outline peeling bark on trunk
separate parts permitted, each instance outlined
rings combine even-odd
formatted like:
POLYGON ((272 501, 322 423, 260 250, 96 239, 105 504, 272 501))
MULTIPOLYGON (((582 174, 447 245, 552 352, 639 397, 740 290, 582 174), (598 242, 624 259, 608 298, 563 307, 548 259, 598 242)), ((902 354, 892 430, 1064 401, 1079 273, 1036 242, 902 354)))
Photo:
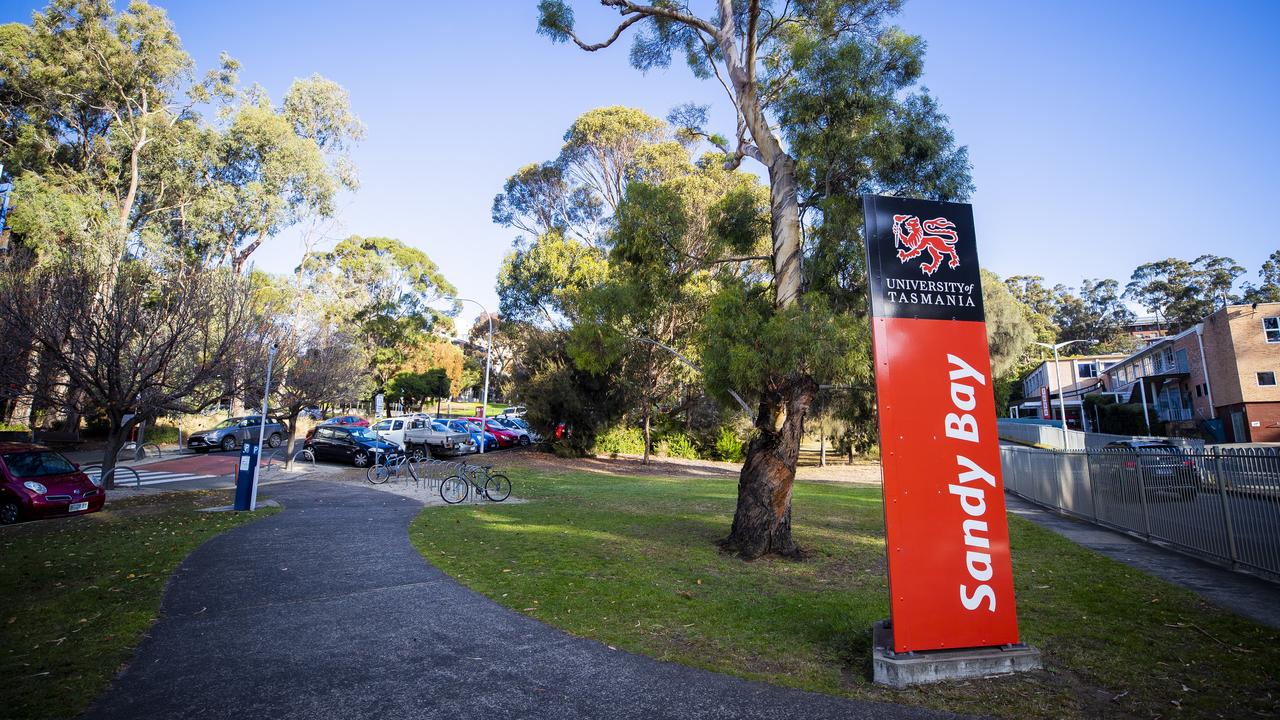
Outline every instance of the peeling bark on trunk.
POLYGON ((651 430, 650 407, 648 398, 645 398, 645 403, 643 421, 643 442, 644 446, 643 459, 643 463, 647 465, 650 459, 651 445, 651 430))
POLYGON ((800 551, 791 538, 791 497, 804 418, 818 388, 811 378, 804 377, 793 380, 766 394, 755 423, 756 432, 750 443, 746 460, 740 474, 737 505, 730 534, 721 544, 724 549, 748 560, 772 553, 796 557, 800 551))

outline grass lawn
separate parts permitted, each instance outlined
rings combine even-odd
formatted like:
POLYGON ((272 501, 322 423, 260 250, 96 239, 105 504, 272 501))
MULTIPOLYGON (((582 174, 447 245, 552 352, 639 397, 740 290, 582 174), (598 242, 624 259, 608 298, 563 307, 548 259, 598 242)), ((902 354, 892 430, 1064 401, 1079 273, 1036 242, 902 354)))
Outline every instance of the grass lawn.
POLYGON ((500 603, 572 633, 630 651, 752 679, 839 695, 1009 717, 1216 717, 1273 716, 1280 713, 1280 631, 1262 627, 1199 600, 1195 595, 1077 546, 1020 518, 1010 518, 1021 629, 1024 640, 1042 649, 1047 670, 1013 677, 950 683, 897 691, 870 684, 870 625, 888 614, 880 489, 821 483, 797 483, 794 502, 795 536, 811 557, 801 562, 768 559, 747 563, 719 553, 714 542, 728 532, 737 487, 733 480, 614 476, 592 473, 511 468, 516 495, 533 503, 425 509, 410 529, 414 544, 430 562, 500 603))
MULTIPOLYGON (((74 519, 31 522, 0 528, 0 677, 0 716, 7 718, 71 718, 86 709, 107 686, 155 619, 167 580, 180 561, 206 539, 252 519, 247 513, 200 513, 196 509, 230 503, 231 493, 205 491, 146 496, 111 502, 102 512, 74 519)), ((275 508, 264 508, 252 517, 275 512, 275 508)))

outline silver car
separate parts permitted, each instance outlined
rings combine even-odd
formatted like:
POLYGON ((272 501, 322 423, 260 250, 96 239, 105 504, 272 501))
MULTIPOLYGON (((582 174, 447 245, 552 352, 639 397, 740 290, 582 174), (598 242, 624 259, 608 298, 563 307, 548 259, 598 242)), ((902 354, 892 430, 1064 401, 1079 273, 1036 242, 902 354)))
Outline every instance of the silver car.
POLYGON ((223 421, 210 430, 205 430, 194 433, 188 438, 187 447, 193 451, 202 452, 218 449, 229 451, 235 450, 246 442, 257 443, 261 431, 264 445, 269 448, 279 447, 287 436, 287 429, 278 419, 269 417, 265 428, 262 428, 261 416, 234 417, 223 421))

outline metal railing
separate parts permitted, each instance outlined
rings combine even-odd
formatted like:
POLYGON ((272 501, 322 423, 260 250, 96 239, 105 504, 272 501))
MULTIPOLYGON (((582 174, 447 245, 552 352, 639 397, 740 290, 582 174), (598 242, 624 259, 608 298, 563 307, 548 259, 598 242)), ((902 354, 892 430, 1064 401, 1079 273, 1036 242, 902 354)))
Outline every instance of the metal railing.
POLYGON ((115 479, 118 485, 120 482, 119 478, 127 474, 132 475, 133 482, 135 489, 141 487, 141 478, 139 473, 133 468, 123 465, 117 464, 104 475, 102 472, 102 464, 94 463, 80 467, 80 470, 90 477, 99 479, 104 487, 108 484, 109 479, 115 479))
POLYGON ((1185 408, 1171 405, 1157 404, 1156 408, 1157 416, 1161 421, 1189 421, 1193 419, 1193 412, 1191 408, 1185 408))
POLYGON ((1000 449, 1005 490, 1037 503, 1192 554, 1280 581, 1280 448, 1231 448, 1159 450, 1105 449, 1081 451, 1055 451, 1005 446, 1000 449))
MULTIPOLYGON (((997 418, 998 432, 1000 438, 1025 444, 1032 444, 1055 448, 1063 448, 1064 433, 1056 421, 1021 420, 1005 418, 997 418)), ((1065 434, 1067 450, 1099 449, 1108 443, 1116 441, 1139 440, 1161 440, 1189 448, 1203 449, 1205 444, 1202 440, 1183 438, 1160 438, 1079 431, 1068 429, 1065 434)))

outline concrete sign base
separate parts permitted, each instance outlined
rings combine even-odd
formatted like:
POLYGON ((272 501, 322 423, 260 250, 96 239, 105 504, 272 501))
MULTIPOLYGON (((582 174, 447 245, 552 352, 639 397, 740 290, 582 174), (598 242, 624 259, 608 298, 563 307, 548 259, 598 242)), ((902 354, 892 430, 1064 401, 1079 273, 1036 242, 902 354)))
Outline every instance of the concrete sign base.
POLYGON ((1042 665, 1039 650, 1023 644, 993 647, 955 649, 901 653, 894 653, 892 629, 886 619, 873 625, 873 679, 875 683, 899 688, 932 682, 987 677, 1039 669, 1042 665))

